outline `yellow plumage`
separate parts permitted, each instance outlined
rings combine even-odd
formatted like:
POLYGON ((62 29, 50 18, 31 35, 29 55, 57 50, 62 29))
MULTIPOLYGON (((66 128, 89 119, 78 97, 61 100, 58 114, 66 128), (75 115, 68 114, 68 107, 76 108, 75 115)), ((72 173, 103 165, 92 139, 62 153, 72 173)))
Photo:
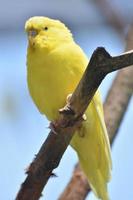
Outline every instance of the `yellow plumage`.
MULTIPOLYGON (((34 101, 40 112, 46 115, 48 119, 53 121, 58 118, 58 110, 66 104, 66 99, 69 94, 73 92, 81 77, 88 63, 88 59, 82 50, 74 41, 72 35, 65 25, 59 21, 43 17, 31 17, 26 23, 25 28, 28 34, 29 41, 27 57, 27 67, 28 71, 27 76, 28 84, 30 93, 34 101)), ((78 130, 76 132, 71 142, 71 146, 75 149, 78 155, 80 162, 82 168, 87 177, 92 189, 97 196, 99 198, 103 200, 109 200, 107 189, 107 183, 110 179, 111 165, 110 146, 104 121, 102 104, 98 90, 86 111, 87 120, 83 122, 82 127, 78 130)))

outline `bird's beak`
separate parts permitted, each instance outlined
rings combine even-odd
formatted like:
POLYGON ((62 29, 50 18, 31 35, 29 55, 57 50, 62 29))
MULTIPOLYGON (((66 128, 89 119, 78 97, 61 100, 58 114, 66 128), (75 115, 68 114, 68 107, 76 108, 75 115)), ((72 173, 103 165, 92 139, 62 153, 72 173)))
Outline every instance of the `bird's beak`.
POLYGON ((33 29, 28 31, 28 36, 29 44, 30 46, 34 46, 35 42, 35 38, 37 34, 37 31, 33 29))

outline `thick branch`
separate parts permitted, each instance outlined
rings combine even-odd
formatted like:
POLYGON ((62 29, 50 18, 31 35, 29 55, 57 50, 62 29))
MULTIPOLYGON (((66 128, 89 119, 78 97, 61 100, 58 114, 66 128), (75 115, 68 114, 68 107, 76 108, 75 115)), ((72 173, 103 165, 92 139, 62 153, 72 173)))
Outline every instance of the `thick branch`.
MULTIPOLYGON (((107 128, 111 143, 112 144, 118 132, 121 123, 130 100, 133 93, 133 67, 131 68, 124 69, 119 72, 118 73, 108 93, 104 106, 105 120, 107 128)), ((61 195, 59 199, 60 200, 84 200, 85 198, 91 190, 86 177, 81 170, 79 164, 77 164, 73 172, 72 177, 70 181, 64 191, 61 195)), ((127 40, 127 45, 126 50, 129 50, 133 48, 133 28, 131 28, 128 35, 127 40)))
POLYGON ((53 170, 57 167, 64 152, 69 144, 72 137, 77 127, 77 123, 76 122, 84 112, 88 106, 90 102, 98 87, 106 75, 110 72, 127 66, 133 64, 133 53, 128 54, 116 57, 112 57, 106 52, 104 48, 97 48, 94 52, 90 61, 89 66, 86 70, 79 84, 73 94, 70 100, 70 104, 67 107, 67 112, 64 112, 61 114, 57 123, 58 125, 55 127, 57 134, 50 132, 47 138, 36 157, 31 164, 28 173, 28 175, 21 187, 15 200, 37 200, 41 195, 41 193, 48 180, 51 175, 53 170), (123 63, 119 60, 122 59, 123 63))

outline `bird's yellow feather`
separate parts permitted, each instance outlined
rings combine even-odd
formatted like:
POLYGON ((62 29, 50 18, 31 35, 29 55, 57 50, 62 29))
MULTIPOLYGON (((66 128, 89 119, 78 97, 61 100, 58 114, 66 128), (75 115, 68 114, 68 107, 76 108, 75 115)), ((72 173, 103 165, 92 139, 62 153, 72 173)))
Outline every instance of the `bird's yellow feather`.
MULTIPOLYGON (((25 28, 28 34, 29 41, 27 57, 27 71, 28 69, 27 77, 29 89, 31 95, 40 112, 46 115, 48 119, 53 121, 58 118, 58 110, 64 106, 68 95, 73 92, 82 76, 83 73, 88 63, 88 59, 82 50, 74 41, 71 33, 65 25, 59 21, 43 17, 31 17, 26 23, 25 28)), ((79 130, 77 130, 71 142, 71 146, 77 151, 81 166, 86 175, 94 193, 102 200, 108 200, 107 183, 109 181, 112 164, 111 165, 110 146, 105 125, 102 105, 99 92, 97 91, 86 112, 87 120, 82 125, 79 130)))

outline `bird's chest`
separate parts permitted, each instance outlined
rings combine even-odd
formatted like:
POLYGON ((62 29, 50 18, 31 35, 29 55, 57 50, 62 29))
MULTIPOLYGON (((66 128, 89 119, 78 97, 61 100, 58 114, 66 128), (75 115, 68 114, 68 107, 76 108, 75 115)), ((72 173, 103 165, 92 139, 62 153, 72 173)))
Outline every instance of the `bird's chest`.
POLYGON ((45 114, 49 120, 53 120, 57 118, 58 116, 58 109, 63 107, 65 104, 67 95, 71 93, 72 93, 76 86, 77 82, 75 75, 75 74, 71 68, 70 69, 69 63, 67 63, 63 60, 58 61, 50 59, 49 61, 45 60, 42 63, 42 59, 39 63, 34 62, 34 64, 28 64, 28 84, 30 92, 31 95, 35 103, 40 111, 41 112, 45 114))

